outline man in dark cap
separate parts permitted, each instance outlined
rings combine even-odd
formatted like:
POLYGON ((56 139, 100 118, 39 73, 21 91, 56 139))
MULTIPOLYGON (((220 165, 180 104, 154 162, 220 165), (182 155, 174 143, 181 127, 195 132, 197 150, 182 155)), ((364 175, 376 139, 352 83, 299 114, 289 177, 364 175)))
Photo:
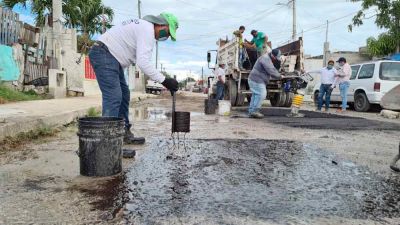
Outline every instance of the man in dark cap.
POLYGON ((352 72, 351 66, 348 64, 346 58, 342 57, 340 57, 337 62, 338 62, 340 67, 337 71, 335 84, 339 84, 340 96, 341 94, 342 102, 342 107, 337 110, 338 113, 342 113, 346 111, 347 105, 347 96, 348 90, 350 86, 350 82, 349 82, 352 72))
POLYGON ((250 73, 248 80, 249 85, 252 95, 248 111, 249 117, 254 118, 262 118, 263 114, 260 111, 263 101, 266 97, 267 92, 266 90, 266 86, 271 78, 278 79, 282 78, 279 72, 281 65, 281 53, 279 49, 274 49, 271 53, 262 55, 263 56, 259 57, 250 73))
POLYGON ((262 32, 260 32, 256 30, 252 30, 250 34, 254 37, 253 38, 249 43, 246 39, 246 43, 252 44, 257 50, 257 53, 258 57, 266 53, 268 46, 267 48, 268 37, 262 32))

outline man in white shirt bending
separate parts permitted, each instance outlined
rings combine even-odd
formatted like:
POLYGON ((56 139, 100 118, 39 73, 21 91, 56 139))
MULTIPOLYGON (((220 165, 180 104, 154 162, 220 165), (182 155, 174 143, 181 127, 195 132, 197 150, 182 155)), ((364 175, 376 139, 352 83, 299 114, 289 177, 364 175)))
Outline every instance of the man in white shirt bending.
POLYGON ((130 92, 124 76, 124 69, 132 64, 136 64, 141 70, 145 74, 155 81, 159 82, 173 93, 177 91, 178 87, 178 83, 175 79, 169 78, 165 78, 151 63, 152 53, 156 40, 161 41, 167 40, 169 36, 174 42, 176 39, 176 31, 178 27, 178 20, 172 13, 162 13, 158 16, 146 16, 142 19, 131 19, 113 27, 102 35, 90 50, 89 57, 102 93, 102 115, 104 116, 125 118, 125 131, 124 142, 128 144, 144 144, 145 138, 134 137, 133 133, 130 131, 131 125, 129 121, 129 110, 130 92))

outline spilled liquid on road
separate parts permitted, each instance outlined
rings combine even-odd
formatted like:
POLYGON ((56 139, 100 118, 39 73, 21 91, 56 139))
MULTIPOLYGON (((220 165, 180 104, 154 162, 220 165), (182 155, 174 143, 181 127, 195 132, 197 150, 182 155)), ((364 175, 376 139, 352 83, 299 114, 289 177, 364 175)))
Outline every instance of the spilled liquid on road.
POLYGON ((129 190, 129 201, 125 204, 124 220, 139 224, 197 223, 234 224, 238 221, 249 223, 257 221, 265 221, 281 223, 287 221, 307 221, 314 218, 335 216, 346 218, 379 220, 385 217, 400 217, 400 178, 386 179, 348 161, 337 161, 334 154, 298 142, 271 140, 188 140, 173 147, 173 142, 159 139, 152 142, 145 153, 132 164, 126 174, 125 182, 129 190))

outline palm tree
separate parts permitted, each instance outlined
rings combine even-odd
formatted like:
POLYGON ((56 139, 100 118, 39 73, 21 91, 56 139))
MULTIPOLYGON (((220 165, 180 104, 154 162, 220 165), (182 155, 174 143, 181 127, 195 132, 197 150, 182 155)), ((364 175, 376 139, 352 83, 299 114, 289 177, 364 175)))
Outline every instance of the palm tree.
MULTIPOLYGON (((71 28, 75 28, 84 35, 91 36, 97 33, 102 33, 103 20, 104 20, 106 28, 110 28, 114 13, 112 9, 103 5, 100 0, 88 0, 84 1, 80 0, 63 0, 63 13, 66 20, 65 25, 71 28)), ((19 3, 24 7, 31 6, 31 11, 35 16, 35 20, 36 26, 43 26, 45 23, 45 16, 52 13, 52 0, 4 0, 3 3, 5 7, 12 8, 19 3)))
POLYGON ((31 11, 35 16, 35 25, 38 26, 43 26, 45 23, 46 14, 47 14, 51 13, 52 9, 52 0, 3 0, 3 5, 8 8, 12 8, 16 5, 21 4, 25 9, 28 5, 31 6, 31 11))
POLYGON ((111 28, 111 22, 113 19, 114 13, 112 9, 103 5, 100 0, 90 0, 86 1, 78 0, 64 0, 65 4, 63 6, 64 16, 66 20, 65 24, 71 28, 75 28, 85 36, 91 36, 97 33, 102 33, 103 29, 103 21, 106 28, 111 28))
MULTIPOLYGON (((97 33, 102 33, 103 27, 103 22, 105 28, 110 28, 114 13, 112 9, 103 5, 101 0, 88 0, 84 1, 80 0, 62 0, 63 5, 63 9, 62 9, 65 21, 64 24, 68 27, 77 29, 78 33, 81 33, 79 40, 78 49, 84 52, 88 52, 81 46, 90 46, 92 42, 90 37, 97 33)), ((31 6, 31 11, 35 16, 35 20, 36 26, 43 26, 45 23, 46 14, 51 14, 52 10, 52 0, 4 0, 3 2, 5 7, 13 8, 15 5, 20 4, 24 7, 31 6)))

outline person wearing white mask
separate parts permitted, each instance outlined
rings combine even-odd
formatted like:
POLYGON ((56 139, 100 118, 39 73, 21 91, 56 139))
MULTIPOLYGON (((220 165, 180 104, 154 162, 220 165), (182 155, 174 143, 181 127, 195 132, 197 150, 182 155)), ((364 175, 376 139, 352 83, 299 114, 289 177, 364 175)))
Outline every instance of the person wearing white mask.
POLYGON ((321 82, 318 99, 318 106, 317 111, 321 111, 323 105, 324 95, 325 97, 325 111, 327 112, 329 111, 330 99, 331 94, 333 89, 333 86, 335 82, 335 75, 337 72, 335 68, 334 67, 334 59, 333 61, 332 59, 328 61, 328 63, 327 67, 322 68, 320 72, 321 76, 321 82))

